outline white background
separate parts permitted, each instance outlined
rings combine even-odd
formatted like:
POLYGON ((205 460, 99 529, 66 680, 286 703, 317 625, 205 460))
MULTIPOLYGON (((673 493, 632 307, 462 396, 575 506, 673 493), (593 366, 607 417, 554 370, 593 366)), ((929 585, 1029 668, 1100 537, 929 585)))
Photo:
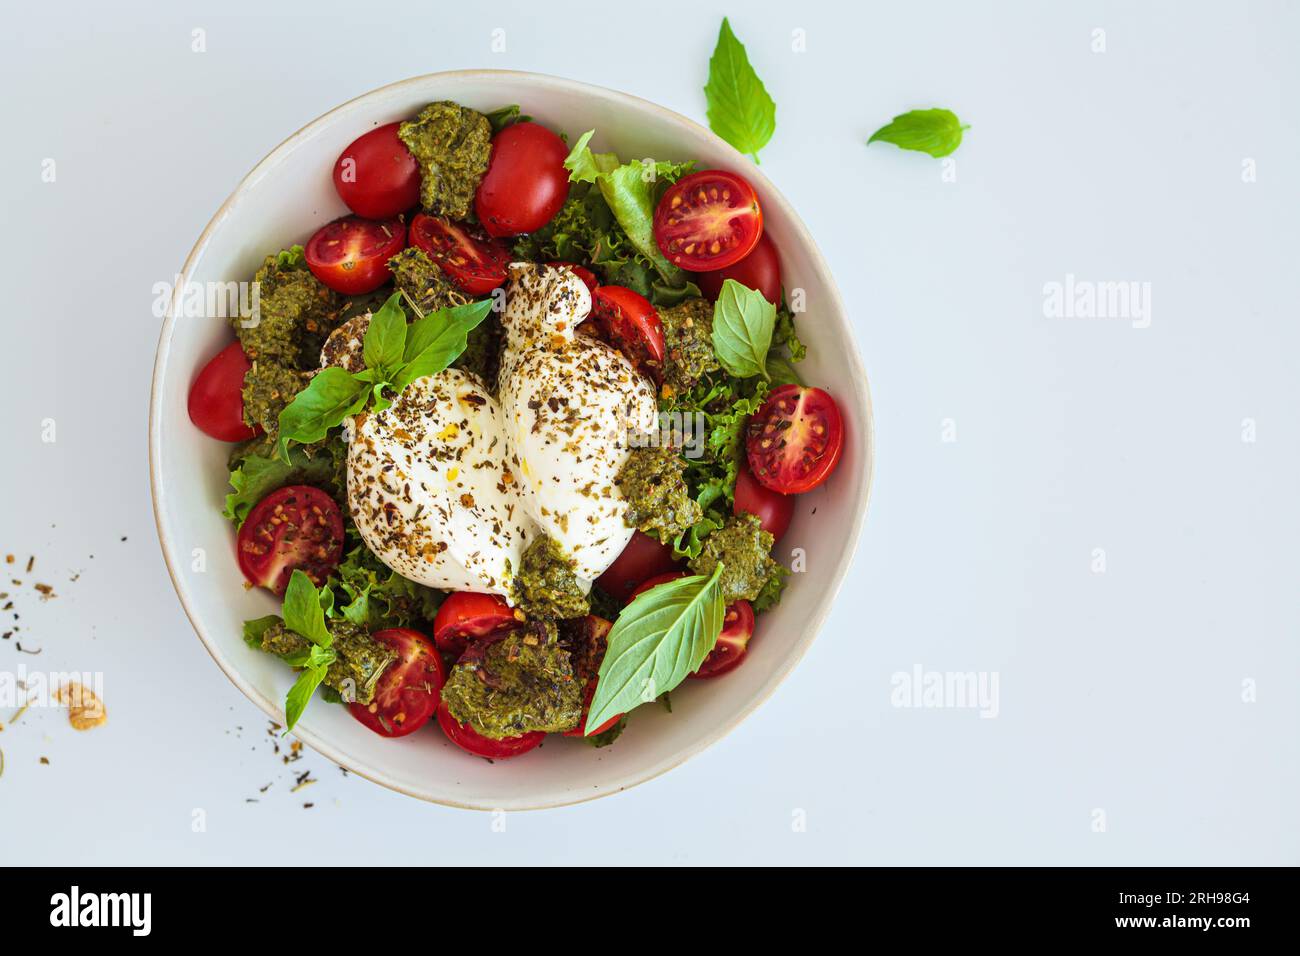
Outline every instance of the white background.
POLYGON ((0 416, 0 552, 17 554, 11 596, 30 657, 0 640, 0 669, 103 670, 110 722, 78 735, 59 711, 31 711, 1 732, 0 822, 6 862, 403 863, 1300 863, 1297 608, 1297 399, 1300 128, 1297 6, 1280 3, 764 3, 598 4, 585 15, 556 4, 229 4, 22 5, 1 33, 4 308, 0 416), (819 642, 776 696, 725 741, 662 779, 587 805, 500 819, 418 803, 344 774, 313 753, 286 767, 273 752, 264 717, 222 676, 191 631, 169 584, 153 529, 146 465, 146 406, 157 328, 150 287, 175 273, 208 218, 247 170, 285 136, 337 103, 395 79, 451 68, 492 67, 550 72, 630 92, 703 120, 707 62, 725 12, 778 105, 778 129, 761 162, 817 236, 849 304, 874 394, 878 445, 875 489, 857 561, 819 642), (1151 322, 1046 318, 1043 285, 1066 278, 1150 282, 1151 322), (892 707, 891 674, 924 670, 997 672, 1000 713, 892 707), (864 140, 895 112, 947 106, 971 124, 949 183, 938 160, 864 140), (31 581, 52 583, 60 597, 39 603, 31 581), (319 782, 292 794, 294 774, 309 770, 319 782), (490 52, 493 28, 505 28, 507 52, 490 52), (206 30, 206 53, 191 52, 193 29, 206 30), (56 160, 57 181, 41 182, 45 158, 56 160), (55 419, 57 442, 42 442, 43 420, 55 419), (793 30, 806 30, 806 53, 792 51, 793 30))

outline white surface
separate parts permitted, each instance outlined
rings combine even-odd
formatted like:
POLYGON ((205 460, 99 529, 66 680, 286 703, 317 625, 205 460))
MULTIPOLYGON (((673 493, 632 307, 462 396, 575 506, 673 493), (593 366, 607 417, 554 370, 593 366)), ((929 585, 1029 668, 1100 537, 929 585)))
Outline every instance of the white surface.
POLYGON ((1 733, 6 854, 12 862, 828 862, 1300 863, 1296 612, 1298 431, 1295 177, 1298 12, 1280 4, 1004 5, 747 6, 732 21, 778 105, 778 131, 762 162, 816 236, 853 311, 876 402, 877 472, 871 512, 851 581, 814 649, 777 694, 734 734, 685 766, 624 795, 573 808, 497 818, 428 806, 343 775, 315 755, 286 768, 271 753, 261 714, 222 676, 192 634, 165 575, 149 512, 144 420, 156 326, 150 286, 171 275, 228 189, 278 140, 334 104, 393 79, 440 69, 486 66, 551 72, 628 91, 702 119, 702 86, 721 8, 692 2, 678 19, 624 4, 590 20, 522 4, 467 13, 313 4, 310 19, 226 3, 219 13, 22 9, 0 39, 7 149, 0 151, 7 289, 0 552, 31 553, 60 598, 40 605, 21 573, 21 623, 41 657, 22 656, 0 641, 0 667, 105 670, 110 724, 80 736, 54 711, 29 712, 1 733), (1066 277, 1152 282, 1152 325, 1044 318, 1042 287, 1066 277), (891 707, 891 675, 914 667, 998 672, 1000 715, 891 707), (861 142, 896 111, 944 104, 971 124, 950 184, 930 158, 861 142), (322 782, 291 795, 292 771, 310 769, 322 782), (206 29, 207 53, 190 52, 192 28, 206 29), (489 52, 494 27, 506 29, 507 53, 489 52), (807 53, 790 52, 793 28, 807 30, 807 53), (1094 27, 1106 30, 1107 53, 1091 53, 1094 27), (40 181, 44 158, 57 160, 57 182, 40 181), (1245 158, 1257 162, 1258 182, 1241 182, 1245 158), (1242 702, 1242 680, 1256 680, 1257 702, 1242 702), (46 418, 57 421, 57 442, 40 441, 46 418), (1096 547, 1106 552, 1105 574, 1089 569, 1096 547), (943 419, 953 419, 958 441, 941 442, 943 419), (1256 421, 1257 441, 1241 441, 1245 418, 1256 421))

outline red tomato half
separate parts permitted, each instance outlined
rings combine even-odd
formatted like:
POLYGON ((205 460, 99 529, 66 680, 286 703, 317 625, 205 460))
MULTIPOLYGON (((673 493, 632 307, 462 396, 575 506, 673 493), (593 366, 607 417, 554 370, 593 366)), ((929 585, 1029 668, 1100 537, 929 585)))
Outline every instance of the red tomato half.
POLYGON ((567 269, 571 271, 580 278, 587 287, 589 291, 594 293, 600 282, 594 272, 582 266, 573 263, 557 261, 547 262, 548 267, 567 269))
POLYGON ((697 671, 688 676, 696 678, 713 678, 729 672, 739 666, 746 657, 748 644, 753 635, 755 624, 755 617, 750 603, 742 599, 726 608, 723 628, 719 635, 716 643, 697 671))
POLYGON ((748 462, 754 477, 767 488, 783 494, 796 494, 809 491, 824 482, 836 467, 843 449, 844 430, 839 408, 829 394, 819 389, 790 383, 773 390, 762 407, 750 420, 746 438, 748 462))
POLYGON ((386 262, 406 246, 406 228, 402 220, 395 218, 380 222, 349 216, 331 222, 316 232, 305 246, 305 259, 310 270, 326 286, 345 295, 359 295, 373 291, 391 279, 391 273, 386 262))
POLYGON ((475 209, 478 218, 489 235, 500 237, 532 232, 548 224, 564 204, 569 188, 569 173, 563 164, 570 150, 557 134, 536 123, 518 122, 507 127, 493 137, 489 166, 476 192, 475 209))
POLYGON ((252 366, 237 340, 221 350, 202 368, 191 387, 188 398, 188 411, 192 422, 204 433, 218 440, 231 442, 244 441, 254 437, 260 432, 246 424, 243 413, 242 391, 244 376, 252 366))
POLYGON ((456 657, 462 655, 470 641, 505 633, 520 624, 513 611, 500 596, 470 592, 454 592, 444 600, 435 617, 433 627, 434 641, 441 651, 456 657))
POLYGON ((399 657, 387 667, 377 683, 373 699, 368 706, 355 701, 348 705, 353 717, 376 733, 385 737, 402 737, 425 725, 434 714, 440 702, 440 691, 447 678, 446 667, 440 654, 426 636, 415 630, 397 628, 373 632, 372 638, 397 653, 399 657))
POLYGON ((394 122, 374 129, 355 139, 337 159, 333 172, 334 185, 340 197, 353 213, 369 219, 382 220, 392 218, 416 205, 419 199, 420 178, 418 162, 398 136, 399 123, 394 122))
POLYGON ((627 602, 636 586, 648 578, 673 570, 677 565, 672 548, 637 530, 625 548, 609 567, 594 583, 618 602, 627 602))
POLYGON ((470 295, 483 295, 503 284, 507 276, 506 268, 511 260, 510 250, 498 240, 481 238, 472 234, 467 227, 442 217, 421 213, 415 216, 410 225, 410 243, 424 251, 461 290, 470 295))
POLYGON ((470 754, 490 759, 504 759, 520 755, 538 746, 546 735, 540 731, 530 732, 517 737, 496 740, 482 736, 469 725, 460 723, 450 714, 445 703, 440 703, 437 710, 437 720, 445 735, 456 745, 470 754))
POLYGON ((770 238, 765 232, 749 254, 731 266, 697 274, 696 281, 703 294, 712 301, 717 299, 724 281, 730 278, 751 289, 758 290, 770 303, 779 304, 781 300, 782 286, 779 256, 770 238))
POLYGON ((649 301, 633 290, 619 286, 600 286, 593 293, 592 316, 610 343, 620 350, 640 372, 657 383, 661 381, 665 349, 663 328, 657 312, 649 301))
POLYGON ((721 269, 737 263, 752 251, 763 233, 762 213, 756 194, 747 181, 735 174, 721 170, 705 170, 685 177, 667 190, 656 208, 653 230, 656 242, 663 253, 671 262, 688 271, 701 272, 721 269))
POLYGON ((329 495, 317 488, 305 485, 291 485, 271 492, 254 506, 241 526, 237 536, 237 557, 239 566, 248 581, 283 595, 293 571, 301 568, 319 588, 337 568, 343 557, 344 541, 343 522, 339 507, 329 495))
POLYGON ((794 497, 771 490, 758 482, 752 475, 747 466, 742 463, 738 471, 734 494, 734 511, 736 515, 750 513, 759 517, 762 529, 772 534, 775 542, 780 540, 787 530, 792 519, 795 503, 794 497))

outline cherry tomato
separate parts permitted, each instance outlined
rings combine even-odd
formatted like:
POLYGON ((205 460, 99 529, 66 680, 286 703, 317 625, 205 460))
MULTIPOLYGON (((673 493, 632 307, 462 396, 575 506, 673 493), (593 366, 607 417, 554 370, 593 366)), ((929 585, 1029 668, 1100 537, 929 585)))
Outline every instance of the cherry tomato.
POLYGON ((712 271, 699 273, 696 277, 697 284, 706 297, 716 301, 724 281, 730 278, 749 288, 757 290, 771 303, 780 304, 782 292, 780 261, 775 246, 765 232, 751 252, 742 259, 730 266, 712 271))
POLYGON ((824 482, 836 467, 843 449, 844 430, 839 408, 829 394, 819 389, 790 383, 773 390, 762 407, 750 420, 746 438, 748 462, 754 477, 765 487, 783 494, 796 494, 809 491, 824 482))
POLYGON ((653 229, 656 243, 669 260, 683 269, 696 272, 718 270, 737 263, 752 251, 762 234, 762 212, 756 195, 750 184, 738 175, 721 170, 704 170, 685 177, 667 190, 656 208, 653 229))
POLYGON ((418 162, 398 136, 399 123, 395 122, 369 131, 352 142, 337 159, 333 172, 333 181, 340 198, 358 216, 376 220, 390 219, 416 205, 419 199, 420 178, 418 162))
POLYGON ((329 495, 317 488, 305 485, 290 485, 271 492, 252 508, 237 534, 237 556, 240 569, 251 584, 268 588, 278 595, 283 595, 293 571, 301 568, 319 588, 336 569, 343 557, 344 541, 343 522, 339 507, 329 495))
POLYGON ((683 571, 672 571, 656 575, 644 581, 632 591, 626 602, 629 603, 638 596, 658 585, 687 576, 687 572, 683 571))
POLYGON ((792 519, 795 503, 794 497, 771 490, 758 482, 743 462, 738 470, 734 494, 734 511, 736 515, 750 513, 759 517, 762 529, 773 535, 774 543, 783 537, 792 519))
POLYGON ((425 635, 415 630, 397 628, 378 631, 371 635, 373 639, 396 652, 399 656, 384 671, 377 683, 372 701, 367 706, 355 701, 348 704, 349 710, 358 721, 379 735, 386 737, 401 737, 413 732, 426 724, 434 714, 440 702, 440 691, 447 678, 446 666, 437 650, 425 635))
POLYGON ((726 608, 723 627, 714 646, 697 671, 688 676, 696 678, 713 678, 729 672, 739 666, 746 657, 748 644, 753 635, 756 620, 749 601, 741 599, 726 608))
POLYGON ((592 295, 593 301, 592 316, 609 341, 625 355, 641 373, 657 383, 661 381, 665 349, 663 328, 657 312, 648 300, 633 290, 619 286, 599 286, 592 295))
POLYGON ((570 150, 557 134, 536 123, 518 122, 505 128, 493 137, 489 166, 476 192, 475 207, 477 216, 489 235, 500 237, 532 232, 546 225, 558 212, 566 200, 569 186, 569 172, 563 164, 570 150))
POLYGON ((618 602, 626 602, 637 585, 646 579, 674 569, 677 565, 672 548, 637 530, 625 548, 594 584, 618 602))
POLYGON ((594 272, 580 265, 572 263, 559 261, 547 262, 548 267, 567 269, 571 271, 580 278, 587 287, 589 291, 594 293, 596 289, 599 285, 599 281, 594 272))
POLYGON ((472 234, 467 227, 444 218, 421 213, 412 220, 410 230, 411 244, 424 251, 461 290, 470 295, 486 294, 504 283, 507 276, 506 268, 511 260, 510 250, 498 240, 481 238, 472 234))
POLYGON ((433 627, 434 643, 445 653, 458 657, 463 653, 470 641, 501 634, 516 627, 519 623, 509 605, 500 596, 471 592, 454 592, 444 600, 435 617, 433 627))
POLYGON ((378 222, 349 216, 331 222, 316 232, 305 246, 305 258, 310 271, 326 286, 345 295, 359 295, 373 291, 388 281, 392 275, 386 262, 406 246, 406 226, 399 218, 378 222))
POLYGON ((244 441, 254 437, 261 431, 246 424, 243 413, 242 389, 244 376, 252 366, 237 340, 221 350, 201 369, 190 390, 188 398, 188 411, 192 422, 204 433, 218 440, 231 442, 244 441))
MULTIPOLYGON (((594 615, 588 615, 569 629, 571 633, 562 636, 561 641, 569 645, 570 658, 573 662, 575 680, 586 680, 582 715, 577 727, 562 733, 567 737, 583 737, 585 724, 598 681, 598 672, 607 648, 607 636, 612 627, 612 622, 594 615)), ((594 729, 592 735, 599 734, 611 729, 624 715, 618 714, 594 729)))
POLYGON ((458 722, 450 713, 445 702, 440 702, 437 711, 437 722, 449 740, 468 753, 489 759, 504 759, 520 755, 538 746, 546 735, 539 730, 515 737, 496 740, 482 736, 469 725, 458 722))

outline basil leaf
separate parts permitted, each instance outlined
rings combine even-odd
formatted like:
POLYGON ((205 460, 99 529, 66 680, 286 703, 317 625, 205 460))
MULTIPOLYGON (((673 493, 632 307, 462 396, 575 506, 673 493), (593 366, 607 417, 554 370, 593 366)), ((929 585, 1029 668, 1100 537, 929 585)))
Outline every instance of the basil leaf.
POLYGON ((342 606, 341 611, 343 618, 350 623, 362 626, 368 626, 369 618, 369 601, 371 585, 366 584, 349 603, 342 606))
POLYGON ((418 378, 439 373, 464 352, 467 346, 467 334, 481 323, 492 309, 492 299, 486 299, 436 311, 411 324, 407 337, 405 355, 406 363, 394 378, 393 387, 399 391, 418 378))
POLYGON ((802 381, 790 360, 784 356, 773 352, 769 352, 765 365, 767 377, 774 386, 789 384, 803 385, 802 381))
MULTIPOLYGON (((285 593, 282 614, 287 627, 320 647, 328 648, 333 639, 325 624, 325 610, 322 605, 322 595, 304 572, 299 569, 294 569, 285 593)), ((329 604, 332 608, 332 591, 329 604)))
POLYGON ((312 666, 302 671, 300 675, 287 694, 285 709, 286 713, 286 721, 285 734, 291 731, 301 716, 315 691, 327 675, 328 670, 327 666, 312 666))
POLYGON ((663 583, 641 594, 621 612, 608 636, 608 647, 599 671, 597 687, 589 711, 584 734, 679 685, 691 673, 697 670, 714 646, 723 624, 725 610, 719 585, 722 564, 717 565, 710 577, 692 576, 663 583))
POLYGON ((726 279, 715 304, 712 337, 714 348, 720 362, 727 371, 741 379, 762 374, 767 379, 766 359, 770 347, 776 319, 776 308, 758 292, 748 288, 733 279, 726 279))
POLYGON ((378 373, 382 370, 395 370, 403 361, 407 330, 406 317, 401 305, 401 293, 394 293, 379 310, 372 314, 363 342, 363 356, 367 369, 376 370, 376 378, 383 378, 378 373))
POLYGON ((949 110, 937 109, 915 110, 897 116, 888 124, 876 131, 868 141, 868 145, 877 141, 892 143, 904 149, 925 152, 936 158, 947 156, 956 150, 961 144, 963 131, 971 127, 962 125, 956 115, 949 110))
POLYGON ((281 460, 289 464, 288 442, 292 440, 304 444, 310 444, 322 440, 329 430, 363 408, 369 391, 367 387, 342 368, 330 367, 319 371, 308 384, 279 415, 278 453, 281 460))
POLYGON ((750 64, 744 47, 732 32, 728 21, 724 16, 714 52, 710 60, 708 81, 704 90, 707 102, 707 117, 711 130, 738 150, 749 155, 758 163, 758 151, 768 143, 775 131, 775 104, 750 64))

